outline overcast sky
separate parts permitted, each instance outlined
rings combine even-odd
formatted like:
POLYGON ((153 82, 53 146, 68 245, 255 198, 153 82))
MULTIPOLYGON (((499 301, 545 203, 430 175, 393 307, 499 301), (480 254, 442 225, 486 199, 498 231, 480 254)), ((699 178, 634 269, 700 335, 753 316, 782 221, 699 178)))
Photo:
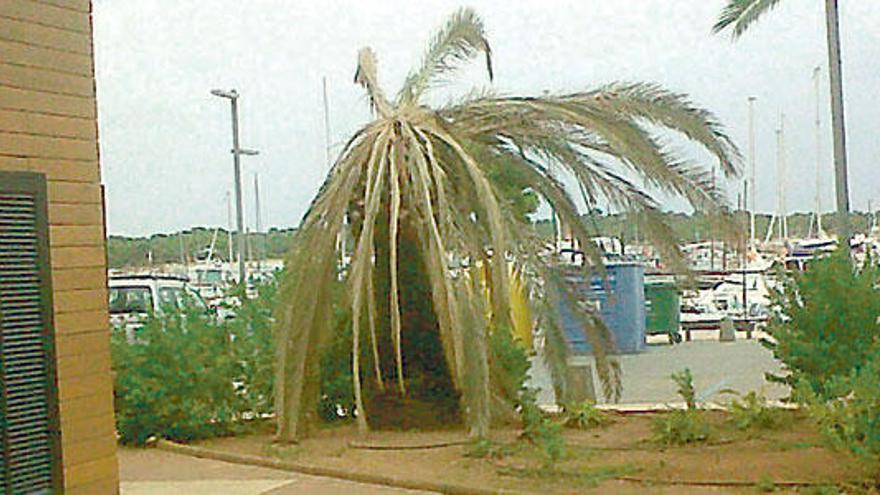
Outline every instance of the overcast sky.
MULTIPOLYGON (((259 172, 264 226, 296 226, 325 173, 321 79, 327 77, 332 141, 339 143, 371 117, 362 91, 352 83, 358 49, 369 44, 378 54, 381 79, 388 93, 395 93, 409 69, 417 63, 431 34, 460 4, 446 1, 136 0, 94 0, 94 22, 101 159, 107 200, 108 233, 134 235, 173 231, 198 225, 226 225, 226 195, 233 185, 228 101, 209 95, 211 88, 236 88, 241 94, 241 146, 260 150, 260 156, 243 158, 247 218, 253 223, 253 173, 259 172)), ((475 0, 468 2, 485 20, 494 57, 496 92, 517 94, 581 90, 616 80, 657 82, 672 90, 688 93, 698 104, 716 113, 744 153, 747 147, 747 96, 756 96, 757 208, 764 212, 776 208, 775 132, 781 111, 786 114, 787 174, 788 210, 808 210, 814 205, 815 163, 813 67, 823 65, 821 82, 823 185, 823 207, 830 211, 833 199, 830 120, 822 6, 821 0, 786 0, 737 42, 709 33, 723 0, 579 0, 573 1, 475 0)), ((880 205, 880 29, 880 2, 873 0, 841 1, 846 115, 852 203, 856 209, 866 209, 869 199, 880 205)), ((462 88, 487 83, 476 69, 465 72, 462 88)))

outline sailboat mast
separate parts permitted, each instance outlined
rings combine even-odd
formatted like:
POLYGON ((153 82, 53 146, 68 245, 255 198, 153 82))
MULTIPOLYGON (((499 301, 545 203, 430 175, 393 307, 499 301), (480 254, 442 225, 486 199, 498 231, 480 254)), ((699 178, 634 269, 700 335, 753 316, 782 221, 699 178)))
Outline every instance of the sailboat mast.
POLYGON ((823 237, 824 233, 822 225, 821 212, 821 130, 820 91, 820 66, 816 66, 813 72, 815 99, 815 123, 816 171, 815 211, 816 233, 816 237, 823 237))
POLYGON ((785 114, 781 112, 780 119, 779 128, 777 132, 778 156, 778 200, 779 222, 779 234, 780 240, 786 240, 788 237, 788 232, 785 190, 786 158, 784 138, 785 126, 785 114))
POLYGON ((755 154, 755 136, 754 113, 754 104, 757 98, 751 95, 748 99, 748 107, 749 113, 748 117, 749 133, 748 156, 750 169, 749 181, 744 200, 748 200, 750 232, 750 245, 754 248, 756 240, 756 225, 755 221, 756 201, 755 177, 756 173, 755 154))

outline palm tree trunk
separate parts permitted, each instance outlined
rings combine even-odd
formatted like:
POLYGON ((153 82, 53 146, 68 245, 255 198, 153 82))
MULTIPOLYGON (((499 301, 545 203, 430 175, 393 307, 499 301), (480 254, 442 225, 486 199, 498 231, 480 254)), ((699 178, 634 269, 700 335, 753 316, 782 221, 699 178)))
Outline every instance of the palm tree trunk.
POLYGON ((832 114, 833 145, 835 172, 836 205, 839 227, 839 237, 844 246, 848 248, 851 235, 849 216, 850 209, 848 187, 844 113, 842 83, 841 54, 837 0, 826 0, 826 9, 827 37, 832 114))

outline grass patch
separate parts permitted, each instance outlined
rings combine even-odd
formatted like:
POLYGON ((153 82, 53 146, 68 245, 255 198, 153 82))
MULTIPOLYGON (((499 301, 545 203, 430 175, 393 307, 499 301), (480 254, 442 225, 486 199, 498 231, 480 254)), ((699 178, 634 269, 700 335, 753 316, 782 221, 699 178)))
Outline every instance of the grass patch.
POLYGON ((500 443, 485 439, 479 439, 468 444, 465 448, 464 457, 475 459, 499 459, 520 453, 524 446, 522 442, 506 443, 500 443))
POLYGON ((633 475, 640 470, 631 464, 599 466, 582 469, 563 469, 555 467, 524 468, 508 466, 499 467, 497 471, 499 475, 540 480, 563 480, 571 482, 575 482, 584 487, 594 487, 604 481, 622 476, 633 475))
POLYGON ((755 486, 758 491, 765 493, 776 492, 777 488, 776 484, 770 476, 766 474, 762 474, 755 486))
POLYGON ((738 430, 761 430, 780 429, 786 422, 787 416, 786 411, 769 406, 766 397, 758 394, 753 391, 747 394, 740 400, 734 400, 730 407, 731 422, 738 430))
POLYGON ((711 436, 711 427, 700 411, 693 409, 672 411, 658 416, 652 421, 653 441, 663 446, 679 446, 707 442, 711 436))
POLYGON ((605 426, 614 422, 608 414, 598 409, 592 401, 587 400, 573 405, 566 406, 563 423, 565 427, 584 430, 605 426))

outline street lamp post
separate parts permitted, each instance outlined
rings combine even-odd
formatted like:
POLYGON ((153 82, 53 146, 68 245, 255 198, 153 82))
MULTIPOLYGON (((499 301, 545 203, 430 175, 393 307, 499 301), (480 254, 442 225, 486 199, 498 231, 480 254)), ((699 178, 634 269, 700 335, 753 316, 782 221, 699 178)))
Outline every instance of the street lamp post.
POLYGON ((234 175, 236 210, 236 224, 237 234, 238 256, 239 283, 246 283, 246 273, 244 253, 245 251, 245 239, 244 235, 240 156, 243 155, 257 155, 258 151, 239 148, 239 141, 238 118, 238 101, 239 95, 235 89, 227 91, 213 89, 210 94, 219 97, 229 99, 231 104, 231 114, 233 147, 231 151, 233 155, 234 163, 234 175))

